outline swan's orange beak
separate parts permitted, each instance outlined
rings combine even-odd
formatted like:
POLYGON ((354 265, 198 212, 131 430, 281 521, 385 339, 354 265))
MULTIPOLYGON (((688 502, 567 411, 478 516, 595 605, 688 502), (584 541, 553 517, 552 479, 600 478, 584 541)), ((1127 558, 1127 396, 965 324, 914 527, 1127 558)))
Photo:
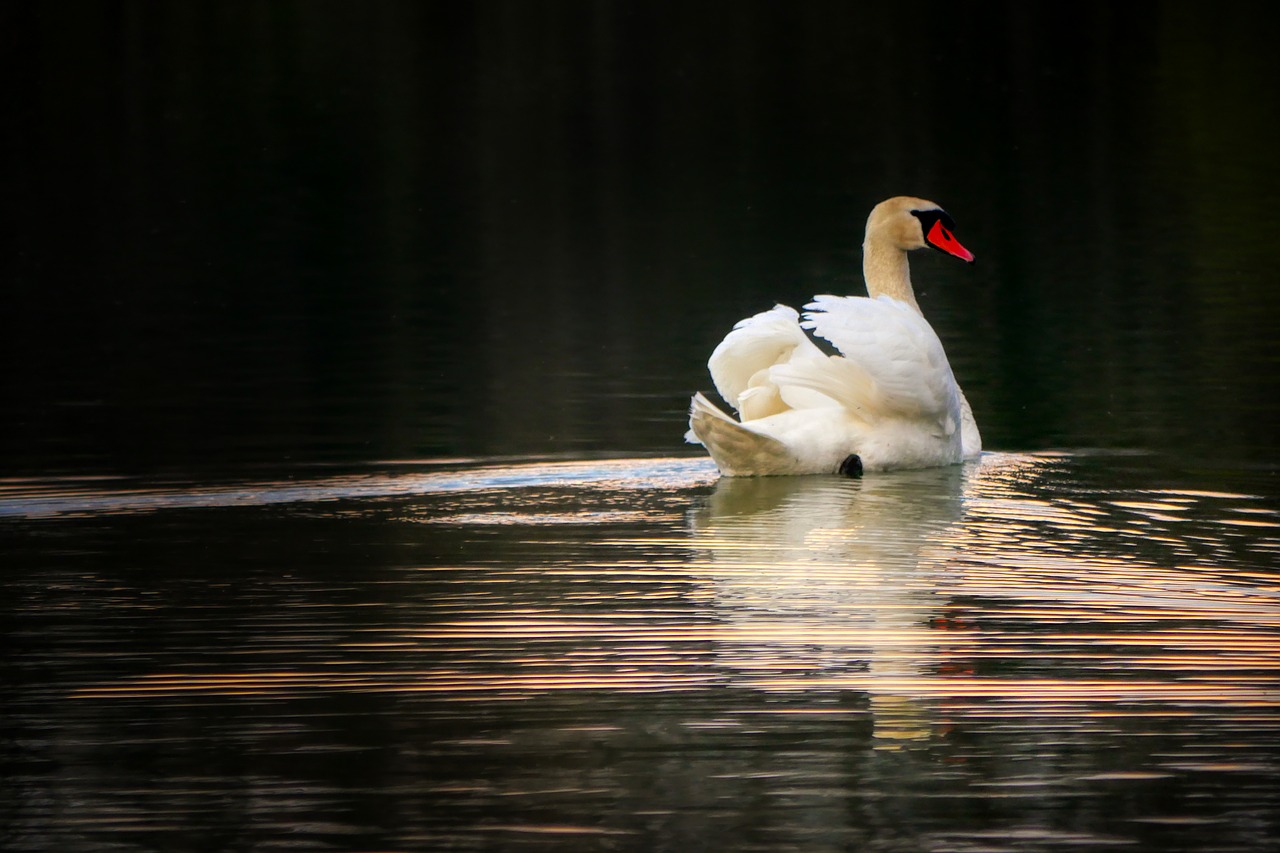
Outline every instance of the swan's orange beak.
POLYGON ((935 248, 969 263, 973 263, 975 259, 974 255, 959 242, 950 231, 942 223, 941 219, 935 220, 926 237, 926 241, 935 248))

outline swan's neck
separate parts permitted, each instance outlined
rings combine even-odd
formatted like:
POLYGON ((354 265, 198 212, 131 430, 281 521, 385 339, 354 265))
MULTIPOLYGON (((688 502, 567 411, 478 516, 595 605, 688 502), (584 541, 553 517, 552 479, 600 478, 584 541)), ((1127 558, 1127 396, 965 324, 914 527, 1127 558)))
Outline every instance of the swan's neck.
POLYGON ((892 245, 873 240, 867 240, 863 247, 863 268, 866 285, 871 298, 885 295, 909 304, 919 312, 911 282, 907 252, 892 245))

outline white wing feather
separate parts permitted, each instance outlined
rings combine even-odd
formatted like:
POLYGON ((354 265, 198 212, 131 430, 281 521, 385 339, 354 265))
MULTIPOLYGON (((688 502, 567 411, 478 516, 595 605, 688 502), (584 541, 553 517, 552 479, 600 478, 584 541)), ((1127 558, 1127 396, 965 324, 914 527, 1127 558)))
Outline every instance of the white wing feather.
POLYGON ((874 386, 874 393, 862 395, 861 399, 878 414, 937 420, 948 435, 959 425, 959 402, 956 384, 942 345, 933 329, 919 313, 905 303, 884 296, 876 298, 817 296, 807 307, 802 325, 835 346, 848 361, 864 372, 874 386))
POLYGON ((715 386, 720 395, 738 410, 744 420, 760 418, 786 408, 778 388, 770 377, 770 369, 797 356, 822 355, 801 327, 798 312, 788 306, 778 305, 772 309, 740 321, 712 353, 708 365, 715 386))
POLYGON ((862 366, 842 356, 828 356, 820 354, 812 358, 798 359, 771 368, 770 377, 779 389, 779 396, 793 409, 814 408, 836 405, 843 407, 860 420, 870 423, 878 400, 878 391, 873 378, 862 366))

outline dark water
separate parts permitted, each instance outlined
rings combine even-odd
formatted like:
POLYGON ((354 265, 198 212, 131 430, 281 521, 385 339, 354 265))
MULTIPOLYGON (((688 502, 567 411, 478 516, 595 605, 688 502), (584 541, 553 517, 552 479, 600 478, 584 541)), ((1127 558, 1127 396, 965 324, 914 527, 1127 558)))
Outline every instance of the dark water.
POLYGON ((0 177, 9 222, 0 231, 0 557, 3 706, 0 710, 0 848, 19 850, 463 849, 794 850, 1259 850, 1280 848, 1280 502, 1279 175, 1280 31, 1244 6, 1183 4, 986 5, 495 3, 36 4, 0 10, 0 177), (849 481, 827 477, 726 483, 680 443, 689 393, 709 387, 705 357, 734 321, 777 302, 858 290, 861 225, 874 202, 904 192, 941 201, 980 260, 972 269, 933 255, 912 260, 921 304, 941 336, 991 450, 978 465, 849 481))
POLYGON ((4 839, 7 849, 268 849, 1267 850, 1280 841, 1280 571, 1280 500, 1260 493, 1270 478, 1234 478, 1231 491, 1188 486, 1203 477, 1149 456, 989 454, 977 465, 852 480, 827 476, 717 482, 708 462, 690 457, 402 468, 232 487, 95 482, 14 485, 0 501, 7 551, 4 839))

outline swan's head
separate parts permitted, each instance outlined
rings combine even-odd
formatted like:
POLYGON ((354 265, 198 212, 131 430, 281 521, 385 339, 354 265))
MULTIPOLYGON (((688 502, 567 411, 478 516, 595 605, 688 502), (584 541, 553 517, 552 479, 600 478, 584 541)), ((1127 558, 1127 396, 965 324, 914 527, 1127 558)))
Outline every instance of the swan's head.
POLYGON ((866 231, 866 243, 886 243, 905 252, 929 246, 971 264, 975 256, 954 237, 955 224, 949 215, 936 203, 919 198, 899 196, 880 203, 872 211, 868 219, 866 231))

